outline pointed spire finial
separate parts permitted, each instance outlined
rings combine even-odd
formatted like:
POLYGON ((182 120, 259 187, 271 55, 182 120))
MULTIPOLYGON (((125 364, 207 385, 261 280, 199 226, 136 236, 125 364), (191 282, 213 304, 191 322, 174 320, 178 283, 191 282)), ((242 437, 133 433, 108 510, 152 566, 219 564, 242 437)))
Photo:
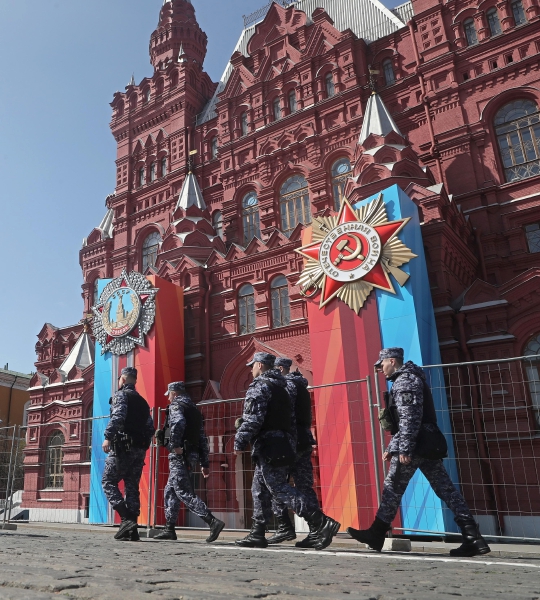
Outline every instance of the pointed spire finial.
POLYGON ((127 87, 131 86, 135 86, 136 85, 134 77, 134 73, 133 73, 131 78, 130 82, 129 82, 127 87))
POLYGON ((371 134, 382 136, 387 136, 392 130, 400 136, 404 138, 390 114, 382 99, 376 91, 373 91, 367 102, 358 144, 362 145, 369 136, 371 134))
POLYGON ((188 62, 187 57, 187 56, 183 47, 183 43, 182 42, 179 51, 177 62, 182 63, 188 62))

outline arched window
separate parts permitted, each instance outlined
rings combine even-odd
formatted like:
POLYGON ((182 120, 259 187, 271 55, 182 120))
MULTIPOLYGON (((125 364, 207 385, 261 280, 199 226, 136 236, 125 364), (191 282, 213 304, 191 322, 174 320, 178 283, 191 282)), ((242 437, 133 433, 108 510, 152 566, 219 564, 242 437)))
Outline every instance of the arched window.
POLYGON ((122 101, 120 101, 117 106, 117 115, 118 117, 123 115, 124 111, 124 102, 122 101))
POLYGON ((276 97, 273 101, 273 108, 274 120, 278 120, 282 118, 281 106, 279 97, 276 97))
POLYGON ((511 6, 516 26, 526 23, 527 19, 524 11, 522 1, 520 0, 514 0, 511 4, 511 6))
POLYGON ((172 73, 171 78, 171 88, 173 88, 177 86, 179 81, 179 75, 176 71, 172 73))
POLYGON ((332 169, 332 184, 334 203, 334 208, 337 212, 340 210, 342 201, 344 196, 344 191, 347 180, 351 173, 352 169, 350 161, 346 158, 342 158, 333 164, 332 169))
POLYGON ((386 85, 391 85, 395 83, 395 78, 392 61, 391 59, 385 59, 382 64, 385 81, 386 85))
POLYGON ((491 36, 495 36, 502 33, 498 12, 496 7, 491 7, 486 13, 488 23, 490 30, 491 36))
POLYGON ((477 33, 475 27, 473 18, 469 18, 464 21, 463 25, 465 34, 467 41, 467 45, 470 46, 474 45, 478 43, 477 33))
POLYGON ((223 217, 221 211, 218 210, 214 212, 213 217, 213 225, 217 235, 219 237, 223 240, 224 239, 223 226, 223 217))
POLYGON ((218 152, 218 139, 219 138, 215 137, 211 140, 210 148, 211 146, 211 158, 213 159, 217 158, 218 152))
POLYGON ((135 109, 137 106, 138 98, 136 93, 135 93, 131 95, 129 100, 130 106, 131 109, 135 109))
POLYGON ((288 284, 286 278, 282 275, 276 277, 272 280, 271 287, 272 322, 273 329, 286 326, 290 324, 290 308, 288 284))
POLYGON ((325 78, 325 82, 326 90, 327 97, 333 97, 335 94, 335 87, 332 73, 328 73, 325 78))
POLYGON ((93 296, 92 300, 93 302, 93 306, 96 306, 99 300, 99 277, 98 279, 97 277, 93 283, 93 296))
POLYGON ((535 176, 540 174, 540 113, 536 104, 532 100, 520 99, 509 103, 502 107, 495 116, 494 124, 505 172, 506 181, 510 182, 535 176))
POLYGON ((150 101, 151 97, 151 92, 150 88, 147 88, 144 93, 144 102, 147 103, 150 101))
POLYGON ((248 117, 247 112, 243 112, 241 115, 241 120, 240 118, 241 124, 241 135, 244 136, 248 134, 248 117))
POLYGON ((145 181, 145 170, 143 166, 142 168, 140 168, 138 173, 139 175, 139 186, 141 187, 144 185, 145 181))
POLYGON ((62 448, 65 442, 64 436, 60 431, 56 431, 51 434, 47 443, 45 466, 45 488, 63 488, 63 471, 62 467, 63 457, 63 450, 62 448))
POLYGON ((258 200, 256 193, 252 191, 247 194, 243 199, 242 204, 244 243, 247 244, 254 237, 260 237, 260 224, 258 200))
POLYGON ((527 375, 529 390, 533 406, 535 410, 538 424, 540 424, 540 334, 538 334, 529 341, 524 350, 523 355, 532 357, 524 363, 527 375))
POLYGON ((144 273, 149 266, 154 267, 156 263, 159 246, 161 242, 161 238, 158 232, 153 232, 145 239, 143 244, 142 251, 142 272, 144 273))
POLYGON ((292 89, 289 93, 289 105, 290 113, 295 113, 297 110, 297 106, 296 91, 292 89))
POLYGON ((254 288, 249 284, 245 284, 240 288, 238 304, 239 308, 239 334, 242 335, 253 333, 256 328, 255 308, 254 297, 254 288))
POLYGON ((28 409, 31 405, 31 401, 29 400, 24 404, 23 409, 23 414, 22 427, 26 427, 28 424, 28 409))
POLYGON ((285 235, 289 236, 299 223, 309 224, 312 220, 311 209, 307 181, 302 175, 295 175, 287 180, 282 186, 280 194, 280 209, 282 230, 285 235))
POLYGON ((156 170, 157 170, 155 162, 152 162, 150 168, 150 180, 151 182, 155 181, 156 177, 156 170))
POLYGON ((167 174, 167 159, 166 157, 162 157, 160 165, 161 163, 160 173, 161 177, 165 177, 167 174))

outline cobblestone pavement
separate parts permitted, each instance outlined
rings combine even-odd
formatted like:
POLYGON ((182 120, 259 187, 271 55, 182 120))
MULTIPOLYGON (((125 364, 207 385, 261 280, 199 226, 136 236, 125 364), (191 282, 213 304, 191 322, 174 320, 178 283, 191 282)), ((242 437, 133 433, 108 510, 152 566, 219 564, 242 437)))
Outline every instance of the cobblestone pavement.
POLYGON ((449 598, 540 600, 540 560, 537 555, 515 558, 449 559, 448 555, 381 553, 357 550, 328 549, 323 552, 307 552, 288 547, 259 550, 237 548, 227 541, 208 546, 203 542, 185 539, 174 542, 143 540, 139 543, 117 542, 112 539, 113 529, 97 531, 22 527, 15 532, 0 532, 0 599, 66 599, 149 600, 153 598, 190 600, 248 598, 345 598, 385 600, 449 598))

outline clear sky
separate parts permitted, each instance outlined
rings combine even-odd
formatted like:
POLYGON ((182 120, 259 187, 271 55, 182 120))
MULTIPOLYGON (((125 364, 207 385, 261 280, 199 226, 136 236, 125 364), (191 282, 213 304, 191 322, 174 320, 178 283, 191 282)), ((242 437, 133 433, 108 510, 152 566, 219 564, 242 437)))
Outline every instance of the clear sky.
MULTIPOLYGON (((82 316, 81 275, 78 255, 82 241, 105 215, 105 198, 115 187, 115 144, 108 126, 111 115, 110 102, 115 91, 124 90, 133 72, 137 82, 152 74, 148 53, 149 38, 156 25, 163 0, 0 0, 0 178, 0 256, 2 260, 2 292, 0 296, 0 369, 8 362, 10 369, 23 372, 34 371, 36 335, 46 321, 58 326, 76 324, 82 316)), ((242 15, 249 14, 266 4, 266 0, 193 0, 199 23, 210 39, 205 67, 215 82, 220 78, 243 27, 242 15)), ((385 0, 386 6, 393 7, 405 1, 385 0)))

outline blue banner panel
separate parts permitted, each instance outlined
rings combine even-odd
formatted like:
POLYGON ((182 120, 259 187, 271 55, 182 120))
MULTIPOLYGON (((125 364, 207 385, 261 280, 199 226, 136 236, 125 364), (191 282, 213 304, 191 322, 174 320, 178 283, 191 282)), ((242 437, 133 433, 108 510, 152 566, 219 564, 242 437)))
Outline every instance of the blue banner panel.
MULTIPOLYGON (((103 492, 101 483, 106 455, 101 448, 104 438, 104 432, 109 420, 110 408, 109 401, 112 395, 112 385, 117 372, 117 358, 108 352, 102 355, 100 343, 96 342, 95 353, 94 387, 92 445, 91 473, 90 482, 90 504, 89 519, 90 523, 108 523, 113 522, 108 502, 103 492)), ((100 295, 106 286, 111 280, 102 278, 98 283, 98 291, 100 295)))
MULTIPOLYGON (((392 278, 396 294, 376 289, 380 330, 383 347, 403 347, 406 361, 410 360, 419 365, 441 364, 438 339, 417 206, 398 186, 394 185, 382 191, 389 221, 408 217, 412 218, 398 235, 399 239, 418 256, 400 268, 411 275, 403 288, 392 278)), ((402 519, 404 528, 419 529, 434 531, 458 531, 451 512, 435 494, 424 476, 418 471, 412 479, 402 500, 402 519)), ((452 436, 452 432, 442 370, 430 368, 426 374, 433 384, 432 388, 438 423, 447 438, 449 449, 449 457, 444 464, 456 485, 458 480, 452 436)), ((357 208, 374 200, 379 193, 357 204, 357 208)))

